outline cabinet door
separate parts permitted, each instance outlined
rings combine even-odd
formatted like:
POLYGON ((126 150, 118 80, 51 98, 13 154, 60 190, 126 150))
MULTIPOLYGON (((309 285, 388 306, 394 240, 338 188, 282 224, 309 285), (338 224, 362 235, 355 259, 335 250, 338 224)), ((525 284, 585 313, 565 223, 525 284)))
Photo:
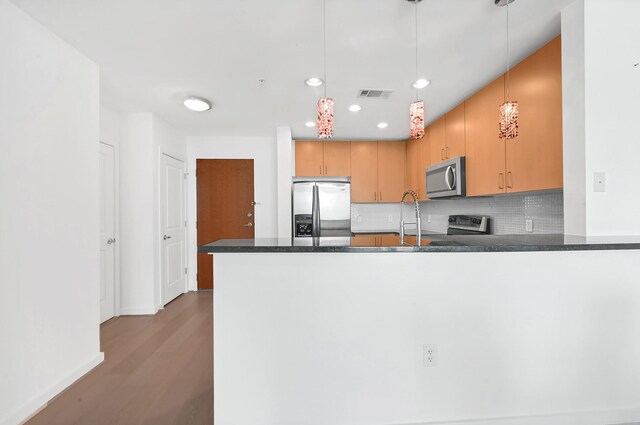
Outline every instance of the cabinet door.
POLYGON ((309 140, 311 141, 296 141, 295 148, 295 164, 296 176, 319 176, 324 175, 323 160, 323 141, 309 140))
POLYGON ((405 188, 405 168, 406 142, 378 142, 378 202, 400 202, 405 188))
POLYGON ((377 189, 377 185, 378 173, 377 168, 378 146, 377 142, 351 142, 351 192, 352 202, 377 202, 378 198, 377 189))
POLYGON ((419 185, 418 183, 419 161, 418 151, 419 145, 421 139, 408 139, 406 146, 406 155, 405 190, 414 190, 417 194, 419 185))
POLYGON ((466 188, 468 196, 478 196, 505 193, 506 189, 505 178, 505 141, 499 137, 499 107, 504 101, 504 76, 501 76, 478 92, 466 101, 466 133, 467 137, 466 150, 466 188))
POLYGON ((399 244, 399 235, 393 234, 384 234, 379 236, 379 246, 386 247, 391 247, 398 246, 399 244))
POLYGON ((510 97, 519 103, 519 137, 506 141, 507 192, 516 192, 560 188, 563 184, 562 113, 561 41, 558 37, 515 67, 510 74, 510 97))
POLYGON ((430 125, 431 130, 430 145, 431 166, 432 165, 438 164, 446 159, 445 151, 446 147, 445 143, 446 139, 446 134, 445 115, 430 125))
POLYGON ((426 177, 425 172, 428 167, 431 166, 431 128, 427 127, 425 130, 425 134, 423 138, 419 140, 418 149, 419 162, 418 163, 418 195, 420 200, 427 200, 429 199, 426 194, 426 177))
POLYGON ((350 142, 336 141, 324 141, 324 175, 329 176, 351 176, 350 157, 350 142))
POLYGON ((462 103, 446 114, 446 120, 445 124, 446 130, 445 145, 445 158, 448 159, 460 156, 465 156, 465 103, 462 103))
POLYGON ((377 246, 377 235, 358 234, 358 235, 353 236, 351 242, 351 246, 366 247, 373 247, 377 246))

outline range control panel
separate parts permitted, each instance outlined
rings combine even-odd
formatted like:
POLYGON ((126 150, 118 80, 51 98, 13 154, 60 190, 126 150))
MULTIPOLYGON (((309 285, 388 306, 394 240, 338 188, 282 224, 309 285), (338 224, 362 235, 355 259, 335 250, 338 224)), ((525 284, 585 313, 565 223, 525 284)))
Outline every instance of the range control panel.
POLYGON ((479 216, 451 215, 449 217, 448 234, 489 234, 489 217, 479 216))
POLYGON ((295 215, 295 237, 307 237, 305 236, 312 237, 312 215, 301 214, 299 215, 295 215))

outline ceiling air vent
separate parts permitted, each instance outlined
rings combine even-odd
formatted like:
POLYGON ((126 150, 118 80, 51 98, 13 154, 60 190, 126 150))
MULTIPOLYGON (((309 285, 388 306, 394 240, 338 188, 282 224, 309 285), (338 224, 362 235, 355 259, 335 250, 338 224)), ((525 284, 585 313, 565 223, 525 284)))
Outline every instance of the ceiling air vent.
POLYGON ((358 95, 359 98, 365 98, 384 99, 388 99, 393 92, 393 90, 371 89, 360 89, 358 95))

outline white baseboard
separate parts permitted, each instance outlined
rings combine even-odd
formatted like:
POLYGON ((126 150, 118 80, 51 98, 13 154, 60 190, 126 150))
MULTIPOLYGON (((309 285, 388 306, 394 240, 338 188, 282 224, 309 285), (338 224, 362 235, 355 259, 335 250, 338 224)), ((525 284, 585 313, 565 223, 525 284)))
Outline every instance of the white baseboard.
POLYGON ((640 425, 640 407, 629 408, 563 413, 539 415, 475 419, 469 418, 470 419, 423 422, 407 424, 401 425, 574 425, 578 424, 583 425, 640 425))
POLYGON ((68 387, 104 361, 104 353, 100 352, 97 356, 74 371, 66 377, 57 383, 41 393, 35 396, 24 405, 16 409, 0 419, 0 425, 13 425, 20 424, 25 422, 47 405, 48 402, 68 387))
POLYGON ((149 307, 140 307, 120 308, 120 316, 127 315, 154 315, 159 311, 154 305, 149 307))

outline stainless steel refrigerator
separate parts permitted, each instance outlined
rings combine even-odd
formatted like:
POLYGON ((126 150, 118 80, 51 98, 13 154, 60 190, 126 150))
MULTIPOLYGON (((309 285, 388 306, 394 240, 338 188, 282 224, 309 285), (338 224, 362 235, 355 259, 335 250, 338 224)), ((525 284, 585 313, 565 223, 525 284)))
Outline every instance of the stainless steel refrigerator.
POLYGON ((350 177, 294 177, 292 187, 292 205, 293 237, 318 237, 351 236, 351 196, 350 177))

